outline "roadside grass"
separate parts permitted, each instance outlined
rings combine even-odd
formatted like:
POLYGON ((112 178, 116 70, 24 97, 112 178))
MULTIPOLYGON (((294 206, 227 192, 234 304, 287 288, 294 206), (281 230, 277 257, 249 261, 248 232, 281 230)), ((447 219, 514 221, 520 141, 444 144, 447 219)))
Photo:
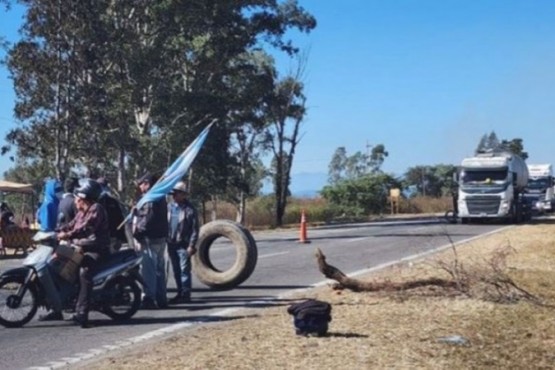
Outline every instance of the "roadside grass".
MULTIPOLYGON (((145 343, 124 354, 115 354, 85 366, 91 369, 144 369, 157 367, 167 369, 470 369, 551 369, 555 367, 555 289, 555 228, 551 222, 517 226, 456 247, 456 260, 465 266, 486 266, 490 256, 509 245, 512 251, 507 257, 504 272, 518 285, 538 298, 541 305, 529 300, 516 300, 512 303, 500 303, 454 294, 437 287, 426 287, 398 292, 355 292, 331 289, 331 285, 309 290, 284 299, 281 306, 262 309, 251 308, 240 312, 241 318, 227 322, 204 325, 172 336, 157 343, 145 343), (314 298, 330 302, 333 307, 329 335, 325 337, 300 337, 295 335, 291 317, 285 309, 294 299, 314 298)), ((438 265, 453 262, 454 250, 446 250, 423 260, 400 264, 363 276, 360 280, 391 281, 395 282, 428 277, 448 278, 448 273, 438 265)))

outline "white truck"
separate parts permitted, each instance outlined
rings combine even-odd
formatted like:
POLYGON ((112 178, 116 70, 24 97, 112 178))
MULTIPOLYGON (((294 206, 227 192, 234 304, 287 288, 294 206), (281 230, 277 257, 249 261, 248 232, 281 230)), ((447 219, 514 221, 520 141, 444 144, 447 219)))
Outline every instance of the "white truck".
POLYGON ((498 219, 515 223, 530 219, 531 215, 530 207, 522 195, 528 182, 528 169, 523 159, 516 155, 504 152, 490 152, 477 154, 476 156, 463 159, 458 176, 457 208, 456 212, 462 223, 466 223, 483 219, 498 219))
POLYGON ((528 164, 529 178, 528 183, 525 189, 525 196, 527 200, 531 205, 533 211, 540 213, 551 212, 554 210, 554 205, 555 201, 554 196, 554 183, 552 165, 550 164, 528 164))

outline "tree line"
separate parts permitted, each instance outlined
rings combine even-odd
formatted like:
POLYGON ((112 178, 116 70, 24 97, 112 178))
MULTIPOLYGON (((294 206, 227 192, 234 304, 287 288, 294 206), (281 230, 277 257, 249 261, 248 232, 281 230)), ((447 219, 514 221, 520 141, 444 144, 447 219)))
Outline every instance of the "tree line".
POLYGON ((124 198, 132 198, 131 181, 145 171, 161 174, 209 122, 216 122, 189 176, 194 197, 204 203, 210 200, 224 199, 237 205, 239 222, 243 220, 245 200, 259 192, 262 178, 271 174, 274 184, 277 226, 281 224, 287 202, 293 158, 301 136, 300 129, 306 113, 306 99, 302 77, 305 56, 287 35, 289 31, 308 33, 316 27, 316 19, 294 0, 169 0, 165 1, 131 0, 76 1, 72 0, 0 0, 7 8, 18 3, 26 8, 19 41, 6 47, 5 64, 13 81, 16 98, 14 114, 17 126, 8 132, 2 154, 11 156, 15 166, 5 174, 5 178, 39 185, 46 176, 61 178, 82 174, 107 177, 124 198), (277 70, 274 53, 283 53, 297 63, 298 69, 284 72, 277 70), (273 157, 272 168, 264 168, 260 157, 268 153, 273 157))
MULTIPOLYGON (((383 172, 381 167, 389 154, 382 143, 373 147, 371 151, 366 153, 358 151, 349 156, 345 147, 339 147, 333 154, 328 167, 328 184, 322 189, 321 194, 339 214, 358 216, 384 213, 388 205, 390 190, 394 188, 400 189, 403 197, 408 198, 419 196, 438 197, 451 196, 456 189, 456 184, 453 176, 457 170, 457 166, 452 164, 421 165, 409 167, 402 176, 398 177, 383 172)), ((508 152, 521 156, 525 161, 528 157, 528 153, 524 150, 522 138, 501 141, 493 131, 482 136, 474 152, 475 155, 489 151, 500 152, 508 152)))

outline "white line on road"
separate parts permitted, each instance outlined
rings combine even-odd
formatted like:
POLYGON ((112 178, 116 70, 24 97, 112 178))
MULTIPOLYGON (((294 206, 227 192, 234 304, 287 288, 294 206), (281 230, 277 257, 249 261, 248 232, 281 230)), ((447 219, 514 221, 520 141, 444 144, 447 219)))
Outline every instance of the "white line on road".
POLYGON ((269 254, 259 256, 258 259, 266 258, 275 256, 280 255, 282 255, 290 253, 289 251, 284 251, 286 252, 281 252, 269 254))

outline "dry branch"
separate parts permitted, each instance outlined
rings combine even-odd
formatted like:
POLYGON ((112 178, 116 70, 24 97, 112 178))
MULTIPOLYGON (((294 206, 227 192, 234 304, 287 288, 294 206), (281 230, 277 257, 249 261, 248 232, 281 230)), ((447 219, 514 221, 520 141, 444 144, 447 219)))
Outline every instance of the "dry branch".
POLYGON ((396 283, 388 281, 378 282, 363 281, 351 278, 346 275, 336 267, 328 264, 325 256, 319 248, 316 248, 315 254, 320 272, 327 278, 337 281, 341 288, 349 289, 356 292, 365 291, 375 292, 378 291, 400 291, 418 288, 426 286, 438 286, 444 288, 457 288, 458 284, 453 281, 437 278, 422 279, 396 283))

